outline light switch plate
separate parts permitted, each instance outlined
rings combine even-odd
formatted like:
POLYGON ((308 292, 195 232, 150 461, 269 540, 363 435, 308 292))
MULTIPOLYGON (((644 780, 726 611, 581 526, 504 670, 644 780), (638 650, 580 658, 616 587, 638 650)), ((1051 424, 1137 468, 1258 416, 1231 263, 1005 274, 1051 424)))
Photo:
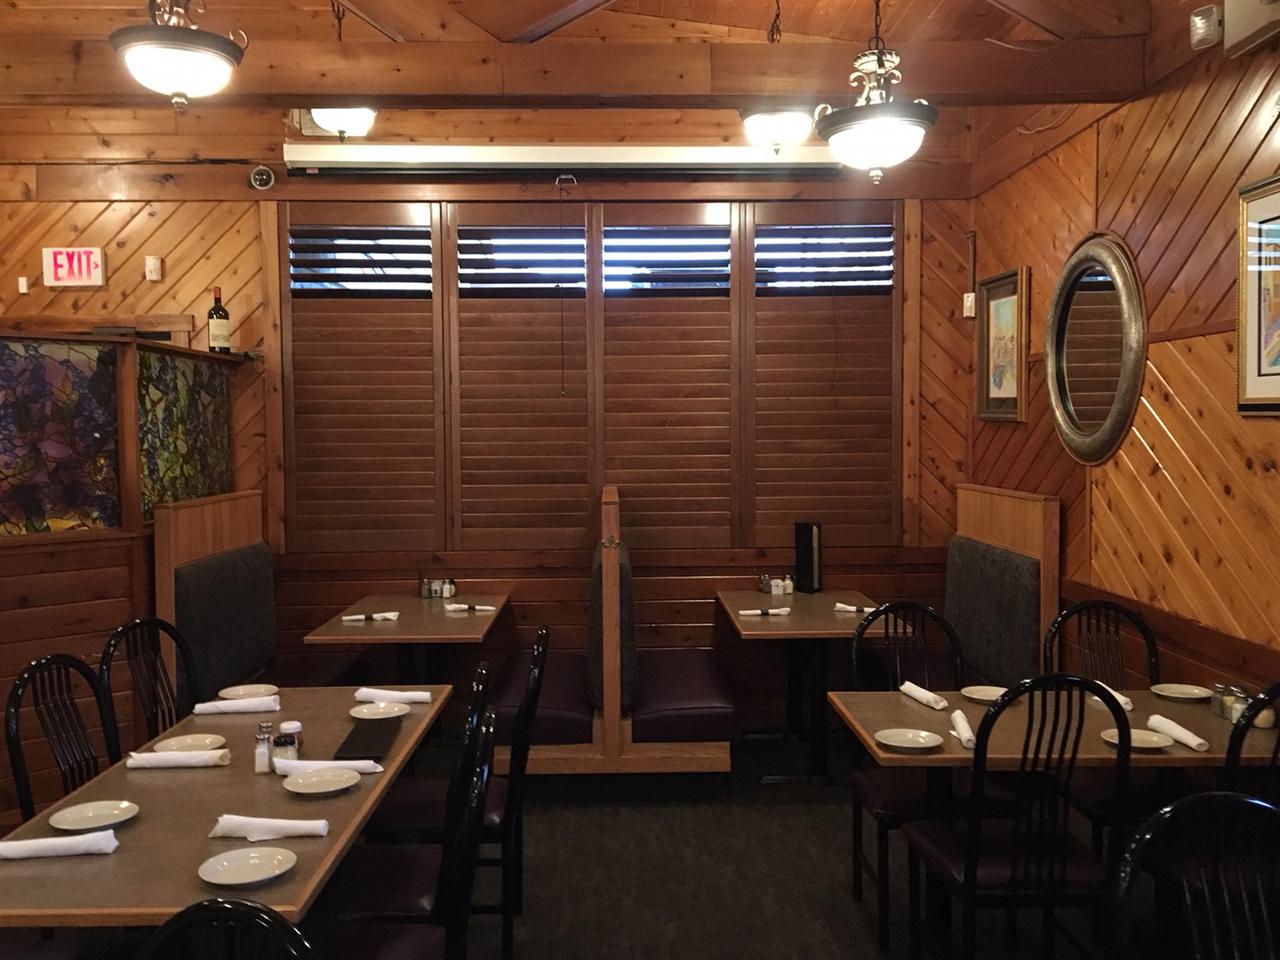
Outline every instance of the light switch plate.
POLYGON ((163 280, 163 258, 158 256, 149 255, 145 257, 145 276, 148 281, 157 282, 163 280))
POLYGON ((24 295, 29 293, 29 279, 25 276, 18 276, 18 293, 24 295))
POLYGON ((972 292, 966 292, 963 296, 963 316, 966 318, 972 318, 976 317, 976 294, 972 292))

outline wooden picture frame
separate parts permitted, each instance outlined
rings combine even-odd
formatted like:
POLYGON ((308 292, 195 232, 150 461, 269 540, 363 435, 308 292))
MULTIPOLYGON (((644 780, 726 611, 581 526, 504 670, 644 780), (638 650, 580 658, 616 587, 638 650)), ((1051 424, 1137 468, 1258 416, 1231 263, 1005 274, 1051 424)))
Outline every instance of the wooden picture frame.
POLYGON ((1026 421, 1029 311, 1029 268, 1023 266, 979 281, 977 290, 976 347, 976 417, 981 420, 1022 422, 1026 421))
POLYGON ((1246 186, 1240 190, 1238 244, 1238 334, 1236 354, 1238 412, 1250 415, 1280 415, 1280 176, 1246 186))

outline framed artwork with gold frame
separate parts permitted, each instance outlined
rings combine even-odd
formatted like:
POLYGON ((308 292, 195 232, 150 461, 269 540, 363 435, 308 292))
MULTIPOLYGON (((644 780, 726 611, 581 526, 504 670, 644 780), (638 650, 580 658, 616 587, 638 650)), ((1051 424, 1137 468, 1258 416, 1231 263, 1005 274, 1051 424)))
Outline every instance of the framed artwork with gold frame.
POLYGON ((1029 269, 1025 266, 979 281, 977 290, 976 373, 977 394, 976 415, 981 420, 1022 422, 1026 420, 1029 307, 1029 269))
POLYGON ((1240 413, 1259 415, 1280 415, 1280 176, 1241 188, 1239 205, 1238 332, 1236 355, 1238 390, 1237 402, 1240 413))

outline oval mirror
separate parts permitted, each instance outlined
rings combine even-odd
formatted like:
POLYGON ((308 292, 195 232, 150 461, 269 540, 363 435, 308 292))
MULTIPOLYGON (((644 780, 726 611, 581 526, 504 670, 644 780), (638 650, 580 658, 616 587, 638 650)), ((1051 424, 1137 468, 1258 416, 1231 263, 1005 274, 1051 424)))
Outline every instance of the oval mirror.
POLYGON ((1054 297, 1046 343, 1046 364, 1051 405, 1058 433, 1073 456, 1085 463, 1097 465, 1110 457, 1123 440, 1138 404, 1145 362, 1145 307, 1142 290, 1133 262, 1120 242, 1106 236, 1093 236, 1082 242, 1066 263, 1054 297))

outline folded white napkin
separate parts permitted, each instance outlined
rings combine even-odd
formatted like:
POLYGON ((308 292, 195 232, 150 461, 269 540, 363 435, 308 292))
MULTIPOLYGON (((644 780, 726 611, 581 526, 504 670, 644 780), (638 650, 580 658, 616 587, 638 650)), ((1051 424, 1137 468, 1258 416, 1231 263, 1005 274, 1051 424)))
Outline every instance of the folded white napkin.
POLYGON ((951 715, 952 732, 966 749, 974 749, 976 742, 976 738, 966 715, 960 710, 955 710, 951 715))
POLYGON ((192 710, 196 714, 243 713, 277 712, 280 710, 280 699, 278 695, 251 698, 210 701, 196 704, 192 710))
POLYGON ((449 612, 465 612, 469 611, 480 612, 492 612, 496 611, 496 607, 492 605, 481 604, 453 603, 444 603, 445 610, 449 612))
POLYGON ((331 761, 274 759, 274 768, 276 773, 285 776, 327 769, 346 769, 362 774, 382 773, 384 768, 376 762, 371 760, 329 760, 331 761))
POLYGON ((911 682, 907 681, 902 684, 899 689, 904 694, 919 702, 936 710, 945 710, 949 704, 946 699, 911 682))
POLYGON ((1199 752, 1204 752, 1208 750, 1208 744, 1205 740, 1179 724, 1160 715, 1152 715, 1148 718, 1147 725, 1148 729, 1167 735, 1177 742, 1199 752))
POLYGON ((361 687, 355 693, 355 700, 363 702, 375 702, 390 703, 394 702, 411 703, 432 703, 432 695, 430 691, 400 691, 377 688, 361 687))
POLYGON ((113 830, 102 830, 75 835, 12 841, 0 841, 0 860, 11 860, 113 853, 119 845, 113 830))
POLYGON ((789 615, 791 611, 791 607, 778 607, 780 608, 762 609, 747 609, 739 610, 738 614, 742 616, 780 616, 789 615))
MULTIPOLYGON (((1127 712, 1132 711, 1134 707, 1133 701, 1122 693, 1117 691, 1101 681, 1096 681, 1114 696, 1122 708, 1127 712)), ((1100 702, 1099 698, 1095 697, 1093 698, 1100 702)))
POLYGON ((131 752, 126 762, 127 768, 194 768, 224 766, 230 763, 230 751, 226 748, 211 750, 155 752, 138 753, 131 752))
POLYGON ((208 837, 213 838, 243 838, 253 842, 291 837, 327 836, 329 828, 328 820, 307 820, 262 818, 231 815, 221 815, 208 837))
POLYGON ((400 615, 398 611, 388 611, 362 614, 344 615, 341 618, 342 622, 347 623, 353 623, 375 621, 397 621, 400 615))
POLYGON ((875 607, 864 607, 837 602, 834 605, 834 610, 838 612, 855 613, 870 613, 874 611, 875 607))

